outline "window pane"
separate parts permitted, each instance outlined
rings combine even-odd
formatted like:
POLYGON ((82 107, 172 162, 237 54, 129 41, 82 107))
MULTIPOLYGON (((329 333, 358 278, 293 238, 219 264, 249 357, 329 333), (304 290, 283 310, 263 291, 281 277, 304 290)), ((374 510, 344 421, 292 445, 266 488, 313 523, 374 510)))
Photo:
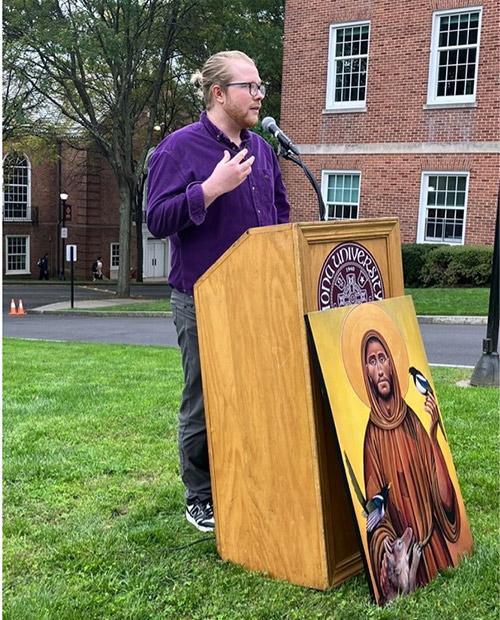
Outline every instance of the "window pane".
POLYGON ((465 191, 466 183, 466 177, 464 176, 459 176, 457 179, 457 189, 460 191, 465 191))
POLYGON ((329 217, 335 219, 345 219, 357 217, 358 210, 359 188, 359 175, 347 174, 331 174, 328 179, 327 205, 328 209, 329 217))
POLYGON ((337 29, 336 33, 335 54, 336 52, 335 71, 335 102, 353 102, 363 100, 365 93, 365 89, 359 91, 359 85, 365 86, 366 78, 363 74, 366 69, 366 55, 368 51, 368 26, 358 26, 337 29))
POLYGON ((7 271, 27 271, 27 237, 20 236, 16 237, 7 237, 7 271))
POLYGON ((478 30, 474 28, 469 30, 469 34, 468 41, 469 45, 477 44, 478 36, 478 30))
POLYGON ((10 153, 5 157, 3 166, 4 176, 4 218, 28 219, 28 208, 29 184, 29 168, 27 159, 22 154, 14 153, 10 153))
POLYGON ((459 34, 458 43, 460 45, 466 45, 468 41, 468 31, 466 30, 461 30, 459 34))

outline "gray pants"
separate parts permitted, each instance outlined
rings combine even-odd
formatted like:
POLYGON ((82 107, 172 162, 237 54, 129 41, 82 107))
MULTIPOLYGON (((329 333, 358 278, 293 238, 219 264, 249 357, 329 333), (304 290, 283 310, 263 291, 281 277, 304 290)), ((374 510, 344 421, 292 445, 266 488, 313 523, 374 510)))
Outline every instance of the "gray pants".
POLYGON ((208 454, 207 436, 204 409, 195 308, 193 297, 173 289, 171 296, 171 306, 179 344, 181 351, 184 380, 184 386, 179 414, 179 441, 180 471, 183 482, 186 488, 186 501, 191 504, 195 499, 204 502, 212 499, 208 454))

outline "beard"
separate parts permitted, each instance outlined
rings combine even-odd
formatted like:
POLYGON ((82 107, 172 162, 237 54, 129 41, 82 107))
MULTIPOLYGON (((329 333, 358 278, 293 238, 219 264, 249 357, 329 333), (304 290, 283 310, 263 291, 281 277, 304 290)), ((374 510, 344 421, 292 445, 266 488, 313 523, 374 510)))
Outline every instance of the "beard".
POLYGON ((370 382, 372 386, 374 394, 380 399, 386 401, 390 400, 393 395, 393 387, 391 378, 386 377, 374 384, 370 378, 370 382), (388 387, 382 391, 379 383, 385 383, 388 387))
POLYGON ((252 110, 250 105, 245 108, 237 105, 229 98, 225 107, 225 112, 235 124, 242 128, 251 128, 257 124, 259 117, 258 111, 252 110))

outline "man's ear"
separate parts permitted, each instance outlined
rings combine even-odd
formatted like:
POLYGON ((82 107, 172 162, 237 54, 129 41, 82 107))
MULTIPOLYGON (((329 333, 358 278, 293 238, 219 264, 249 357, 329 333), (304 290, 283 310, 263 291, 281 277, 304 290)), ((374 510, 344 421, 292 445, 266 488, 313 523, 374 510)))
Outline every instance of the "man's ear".
POLYGON ((223 103, 224 99, 224 92, 221 86, 217 84, 216 84, 212 86, 212 95, 214 100, 220 103, 223 103))

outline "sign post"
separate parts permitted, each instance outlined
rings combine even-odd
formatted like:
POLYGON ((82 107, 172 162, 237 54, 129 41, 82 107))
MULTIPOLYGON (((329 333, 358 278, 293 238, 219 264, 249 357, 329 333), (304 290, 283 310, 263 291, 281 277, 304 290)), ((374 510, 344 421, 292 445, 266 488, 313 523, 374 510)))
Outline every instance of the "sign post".
POLYGON ((71 288, 71 308, 74 309, 74 264, 77 259, 77 246, 72 244, 66 246, 66 261, 71 263, 70 264, 71 288))

